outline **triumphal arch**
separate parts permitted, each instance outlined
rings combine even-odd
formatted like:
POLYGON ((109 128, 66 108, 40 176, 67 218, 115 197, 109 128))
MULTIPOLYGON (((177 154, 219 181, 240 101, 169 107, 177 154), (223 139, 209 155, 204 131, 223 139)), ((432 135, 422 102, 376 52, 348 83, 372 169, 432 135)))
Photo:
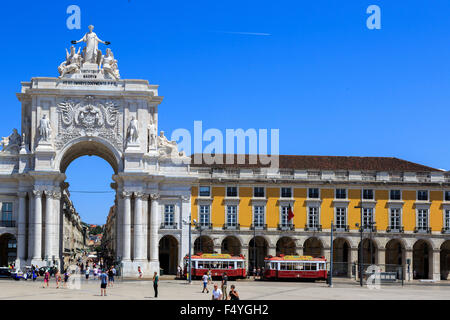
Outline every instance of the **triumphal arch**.
MULTIPOLYGON (((138 265, 147 276, 159 270, 158 251, 158 233, 162 204, 169 199, 176 202, 180 218, 189 218, 191 182, 195 179, 189 172, 190 158, 178 150, 176 143, 167 139, 162 131, 158 133, 158 109, 163 99, 158 93, 158 86, 151 84, 146 80, 121 79, 117 61, 107 42, 100 39, 89 26, 89 31, 78 41, 72 41, 72 46, 66 52, 66 58, 58 67, 59 77, 34 77, 29 81, 21 83, 21 91, 17 95, 22 109, 21 134, 15 128, 10 136, 3 139, 3 149, 0 153, 0 195, 12 202, 17 220, 17 228, 10 228, 17 240, 17 264, 21 267, 26 264, 45 265, 48 259, 59 260, 62 254, 62 207, 61 194, 65 179, 65 170, 74 159, 86 155, 96 155, 106 160, 114 170, 112 187, 116 193, 117 214, 115 226, 117 257, 122 263, 124 275, 136 275, 138 265)), ((188 245, 187 232, 181 232, 179 242, 181 251, 186 252, 188 245)))

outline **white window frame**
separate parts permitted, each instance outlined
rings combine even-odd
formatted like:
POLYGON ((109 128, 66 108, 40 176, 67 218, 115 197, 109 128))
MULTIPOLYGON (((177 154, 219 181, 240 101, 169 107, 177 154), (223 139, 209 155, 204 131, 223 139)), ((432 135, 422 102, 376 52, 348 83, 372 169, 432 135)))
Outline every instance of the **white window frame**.
POLYGON ((429 209, 419 208, 421 209, 416 209, 416 227, 418 231, 420 230, 427 231, 429 227, 430 219, 430 211, 429 209), (427 215, 425 230, 419 228, 419 211, 426 211, 427 215))
POLYGON ((348 200, 348 190, 347 188, 335 188, 334 193, 334 199, 337 200, 348 200), (337 191, 338 189, 340 190, 344 189, 342 190, 345 190, 346 196, 345 198, 338 198, 336 197, 337 191))
POLYGON ((447 232, 449 232, 450 230, 450 208, 444 208, 443 213, 443 230, 447 232), (446 216, 448 212, 448 217, 446 217, 446 216), (447 225, 446 227, 446 222, 448 222, 447 225), (447 220, 449 221, 446 221, 447 220))
POLYGON ((445 193, 448 192, 450 193, 450 190, 444 190, 443 193, 443 202, 450 202, 450 200, 446 200, 445 197, 445 193))
POLYGON ((280 199, 293 199, 293 188, 291 187, 280 187, 280 199), (291 196, 289 197, 283 197, 282 190, 283 189, 290 189, 291 193, 291 196))
POLYGON ((235 199, 239 198, 239 186, 237 185, 226 185, 225 190, 225 198, 231 199, 235 199), (229 187, 235 187, 236 189, 236 196, 228 196, 227 192, 228 188, 229 187))
POLYGON ((319 206, 308 206, 307 209, 307 224, 308 228, 319 228, 319 227, 321 224, 321 207, 319 206), (310 209, 314 209, 312 208, 317 209, 317 227, 315 226, 311 226, 310 223, 310 218, 311 214, 310 209))
POLYGON ((348 208, 345 206, 336 206, 334 209, 334 221, 336 222, 338 221, 337 217, 337 213, 338 209, 343 209, 345 210, 344 219, 344 223, 343 227, 338 227, 337 223, 335 223, 335 227, 338 229, 342 229, 346 227, 348 224, 348 208))
POLYGON ((389 201, 402 201, 403 199, 403 194, 402 189, 389 189, 389 201), (400 199, 391 199, 391 191, 396 191, 396 190, 400 191, 400 199))
MULTIPOLYGON (((371 222, 375 222, 376 221, 375 216, 375 207, 365 206, 362 208, 363 212, 363 221, 364 223, 364 211, 367 210, 372 210, 372 217, 371 222)), ((370 228, 375 226, 373 225, 367 225, 363 223, 362 226, 361 227, 369 229, 370 228)), ((369 199, 364 199, 367 200, 369 199)))
POLYGON ((226 204, 225 207, 225 225, 228 227, 237 227, 237 226, 239 223, 239 205, 237 204, 226 204), (228 224, 228 207, 234 207, 236 208, 236 212, 235 213, 236 219, 235 226, 232 226, 228 224))
POLYGON ((261 205, 257 204, 259 205, 252 205, 252 223, 255 228, 257 227, 255 221, 255 207, 262 207, 263 209, 263 214, 262 212, 263 220, 262 226, 258 226, 258 228, 263 227, 266 223, 266 207, 265 205, 261 205))
POLYGON ((163 205, 164 207, 164 221, 163 219, 164 226, 175 226, 176 220, 176 205, 172 203, 168 203, 163 205), (172 215, 172 224, 167 224, 166 221, 166 215, 170 215, 168 214, 172 215), (166 207, 167 209, 170 205, 173 209, 173 211, 171 212, 166 212, 166 207))
POLYGON ((255 185, 257 186, 253 186, 252 191, 252 198, 257 199, 266 199, 267 197, 267 191, 265 186, 259 186, 255 185), (255 188, 263 188, 264 192, 264 196, 262 197, 256 197, 255 194, 255 188))
POLYGON ((202 204, 198 205, 198 222, 201 228, 202 227, 206 227, 202 224, 201 220, 201 216, 205 213, 200 212, 202 211, 201 208, 204 207, 209 207, 208 212, 209 217, 208 222, 209 220, 207 228, 208 226, 209 228, 209 224, 211 224, 211 205, 209 204, 202 204))
POLYGON ((212 196, 212 186, 210 185, 199 185, 198 192, 198 197, 201 198, 211 198, 212 196), (209 196, 205 196, 200 194, 200 189, 203 187, 208 187, 209 189, 209 196))
POLYGON ((422 190, 417 190, 416 193, 416 201, 418 201, 429 202, 430 200, 430 194, 429 190, 425 189, 420 189, 422 190), (419 200, 418 197, 419 191, 426 191, 427 193, 427 200, 419 200))
POLYGON ((363 188, 361 192, 362 200, 365 201, 371 201, 375 200, 375 189, 369 188, 367 189, 363 188), (372 192, 372 197, 373 198, 369 199, 364 198, 364 190, 371 190, 372 192))
POLYGON ((403 225, 403 211, 401 207, 390 207, 388 208, 389 212, 389 219, 388 224, 391 230, 401 230, 401 229, 403 225), (394 228, 392 225, 392 210, 398 210, 399 212, 399 226, 398 228, 394 228))

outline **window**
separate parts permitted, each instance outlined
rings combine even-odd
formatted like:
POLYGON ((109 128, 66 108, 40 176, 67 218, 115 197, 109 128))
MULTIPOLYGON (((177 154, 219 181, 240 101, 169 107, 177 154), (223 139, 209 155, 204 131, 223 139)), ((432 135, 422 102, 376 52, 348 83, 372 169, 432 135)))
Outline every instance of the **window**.
POLYGON ((370 228, 373 226, 373 209, 371 208, 364 208, 363 211, 363 228, 369 229, 370 228))
POLYGON ((2 215, 2 221, 12 221, 12 203, 10 202, 4 202, 0 205, 2 205, 1 209, 2 215))
POLYGON ((372 189, 363 189, 363 199, 368 200, 373 200, 374 198, 374 194, 372 189))
POLYGON ((428 225, 428 210, 426 209, 418 209, 417 214, 417 229, 421 231, 427 231, 428 225))
POLYGON ((401 209, 397 208, 391 208, 390 211, 390 229, 393 230, 400 230, 401 228, 401 209))
POLYGON ((336 210, 336 228, 339 229, 345 229, 346 227, 346 208, 344 207, 337 207, 336 210))
POLYGON ((174 204, 164 205, 164 225, 167 226, 174 226, 174 204))
POLYGON ((227 208, 227 226, 233 226, 233 227, 237 226, 237 206, 235 205, 228 205, 227 208))
POLYGON ((287 226, 292 224, 292 220, 288 220, 289 206, 282 206, 281 209, 281 225, 283 226, 287 226))
POLYGON ((418 190, 417 193, 417 200, 422 201, 428 201, 428 191, 426 190, 418 190))
POLYGON ((235 186, 228 186, 227 189, 227 197, 237 197, 237 187, 235 186))
POLYGON ((450 201, 450 191, 444 191, 444 201, 450 201))
POLYGON ((292 198, 292 189, 290 188, 281 188, 281 197, 284 198, 292 198))
POLYGON ((208 205, 200 205, 200 217, 199 222, 201 227, 208 227, 210 223, 210 206, 208 205))
POLYGON ((401 200, 401 191, 399 190, 390 190, 390 200, 401 200))
POLYGON ((445 210, 444 215, 444 230, 446 231, 450 231, 450 210, 445 210))
POLYGON ((318 199, 319 197, 319 189, 317 188, 309 188, 308 191, 308 198, 311 199, 318 199))
POLYGON ((254 187, 254 197, 258 197, 261 198, 265 197, 264 187, 254 187))
POLYGON ((336 189, 336 191, 335 198, 338 199, 345 199, 347 198, 346 189, 336 189))
POLYGON ((308 213, 308 228, 318 228, 319 226, 319 208, 317 207, 309 207, 308 213))
POLYGON ((264 206, 254 206, 254 226, 257 227, 264 227, 264 206))
POLYGON ((204 197, 210 197, 210 187, 208 186, 200 186, 199 191, 199 196, 204 197))

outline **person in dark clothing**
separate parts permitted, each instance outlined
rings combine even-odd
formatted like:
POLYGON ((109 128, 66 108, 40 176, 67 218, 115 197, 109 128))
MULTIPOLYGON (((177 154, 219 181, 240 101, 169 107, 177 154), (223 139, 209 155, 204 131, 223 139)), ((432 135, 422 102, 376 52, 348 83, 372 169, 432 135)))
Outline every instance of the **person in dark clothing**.
POLYGON ((230 289, 228 300, 240 300, 238 292, 235 289, 235 285, 231 285, 231 291, 230 289))
POLYGON ((157 272, 154 272, 153 281, 153 285, 155 294, 155 298, 157 298, 158 294, 158 290, 159 276, 158 277, 157 272))

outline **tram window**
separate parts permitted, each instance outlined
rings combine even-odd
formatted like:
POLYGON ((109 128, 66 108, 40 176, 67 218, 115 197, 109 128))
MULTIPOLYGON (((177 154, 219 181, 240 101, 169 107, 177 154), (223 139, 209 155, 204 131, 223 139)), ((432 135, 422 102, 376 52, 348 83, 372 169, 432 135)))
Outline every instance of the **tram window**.
POLYGON ((309 271, 310 269, 310 263, 305 263, 305 267, 304 270, 309 271))
POLYGON ((311 270, 317 270, 317 264, 315 263, 313 264, 311 264, 311 270))
POLYGON ((287 264, 285 263, 280 263, 280 270, 287 270, 287 264))

